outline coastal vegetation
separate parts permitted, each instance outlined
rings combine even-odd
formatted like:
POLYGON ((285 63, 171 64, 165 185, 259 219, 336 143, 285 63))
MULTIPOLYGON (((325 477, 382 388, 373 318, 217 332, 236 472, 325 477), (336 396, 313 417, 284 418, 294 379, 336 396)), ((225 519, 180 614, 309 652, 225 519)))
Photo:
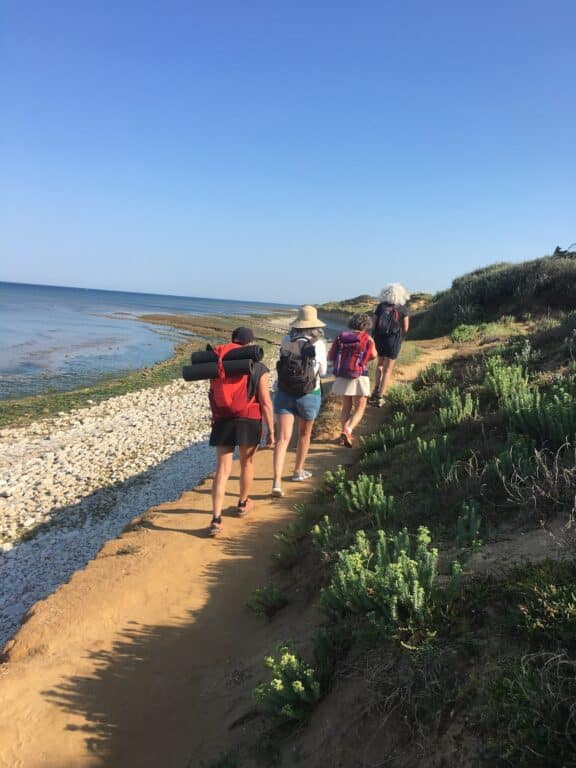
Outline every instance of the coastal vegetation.
MULTIPOLYGON (((289 668, 301 670, 319 686, 299 692, 307 704, 296 713, 301 729, 294 735, 280 723, 295 719, 289 708, 296 694, 280 677, 278 659, 266 660, 273 674, 258 685, 255 696, 280 755, 291 755, 297 744, 305 765, 336 764, 343 754, 358 754, 358 765, 374 765, 386 755, 386 765, 471 765, 576 766, 576 561, 571 526, 576 488, 576 377, 572 315, 565 314, 569 301, 553 302, 552 278, 566 279, 572 268, 564 259, 549 259, 522 265, 498 265, 454 281, 454 291, 472 296, 490 279, 508 287, 511 273, 521 286, 505 309, 515 317, 501 318, 494 339, 485 334, 491 302, 471 334, 453 338, 455 353, 450 361, 428 365, 411 383, 395 386, 371 433, 365 436, 347 463, 326 473, 322 487, 297 509, 295 521, 278 538, 284 584, 307 582, 311 601, 322 613, 315 635, 300 638, 289 668), (527 305, 532 306, 530 320, 517 320, 527 305)), ((430 314, 437 319, 443 315, 432 302, 430 314)), ((330 399, 323 418, 331 423, 330 399)))

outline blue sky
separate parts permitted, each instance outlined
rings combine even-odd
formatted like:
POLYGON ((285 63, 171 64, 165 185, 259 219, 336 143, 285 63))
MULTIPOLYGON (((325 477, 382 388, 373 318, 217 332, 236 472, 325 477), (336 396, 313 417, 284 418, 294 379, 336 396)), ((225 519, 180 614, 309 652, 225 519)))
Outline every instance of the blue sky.
POLYGON ((387 282, 400 280, 412 290, 441 290, 458 274, 495 261, 533 259, 576 240, 576 101, 573 52, 576 5, 573 1, 502 1, 304 2, 100 0, 92 3, 75 0, 4 0, 1 20, 2 141, 0 147, 1 279, 18 281, 242 299, 313 302, 377 291, 387 282))

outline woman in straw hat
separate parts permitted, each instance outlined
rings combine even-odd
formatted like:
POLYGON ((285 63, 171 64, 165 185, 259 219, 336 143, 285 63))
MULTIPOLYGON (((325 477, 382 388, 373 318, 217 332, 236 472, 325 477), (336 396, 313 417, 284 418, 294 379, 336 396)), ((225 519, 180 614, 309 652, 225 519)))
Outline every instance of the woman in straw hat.
POLYGON ((283 495, 281 482, 287 450, 296 419, 298 423, 298 439, 295 462, 292 480, 298 482, 311 478, 311 473, 303 468, 309 448, 313 424, 318 415, 321 404, 320 377, 327 372, 327 351, 322 328, 326 325, 318 317, 316 308, 306 304, 300 308, 296 319, 291 325, 291 332, 281 341, 280 358, 277 364, 278 376, 277 389, 274 399, 274 409, 277 424, 274 460, 274 474, 272 496, 279 497, 283 495))

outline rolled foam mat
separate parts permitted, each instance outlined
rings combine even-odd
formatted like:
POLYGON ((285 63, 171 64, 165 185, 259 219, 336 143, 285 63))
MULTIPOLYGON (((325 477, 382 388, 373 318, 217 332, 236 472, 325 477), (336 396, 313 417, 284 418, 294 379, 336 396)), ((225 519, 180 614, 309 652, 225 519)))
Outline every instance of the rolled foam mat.
MULTIPOLYGON (((205 362, 203 363, 197 363, 183 367, 183 378, 187 381, 192 381, 217 378, 218 374, 217 362, 205 362)), ((226 376, 237 376, 251 373, 253 368, 254 363, 252 359, 234 360, 229 360, 225 359, 223 364, 226 376)))
MULTIPOLYGON (((248 345, 230 350, 227 354, 224 359, 228 361, 242 360, 249 359, 257 362, 262 360, 264 356, 264 352, 263 348, 257 345, 248 345)), ((191 357, 191 364, 214 363, 217 361, 217 357, 213 350, 195 351, 191 357)))

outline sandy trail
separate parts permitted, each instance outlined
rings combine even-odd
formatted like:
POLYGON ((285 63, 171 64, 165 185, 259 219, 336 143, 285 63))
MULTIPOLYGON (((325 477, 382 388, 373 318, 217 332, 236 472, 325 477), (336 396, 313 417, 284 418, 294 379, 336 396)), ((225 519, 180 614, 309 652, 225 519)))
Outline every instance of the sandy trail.
MULTIPOLYGON (((272 452, 260 451, 256 460, 255 508, 245 520, 227 515, 223 536, 215 541, 205 537, 210 515, 210 480, 183 494, 179 500, 156 507, 138 526, 105 545, 98 557, 49 598, 37 604, 7 649, 6 662, 0 669, 0 768, 99 768, 103 766, 181 768, 198 766, 225 751, 230 726, 250 713, 251 705, 245 691, 251 690, 262 675, 262 659, 282 640, 308 636, 315 618, 314 611, 294 604, 269 625, 250 614, 244 606, 254 589, 271 581, 271 556, 277 547, 273 535, 290 520, 294 503, 305 499, 312 485, 286 483, 287 497, 271 501, 272 452)), ((312 445, 309 464, 316 478, 345 458, 347 451, 329 442, 312 445)), ((416 364, 404 368, 401 378, 410 378, 430 361, 447 358, 453 351, 425 343, 426 352, 416 364)), ((236 463, 227 496, 232 506, 237 500, 238 471, 236 463)))

